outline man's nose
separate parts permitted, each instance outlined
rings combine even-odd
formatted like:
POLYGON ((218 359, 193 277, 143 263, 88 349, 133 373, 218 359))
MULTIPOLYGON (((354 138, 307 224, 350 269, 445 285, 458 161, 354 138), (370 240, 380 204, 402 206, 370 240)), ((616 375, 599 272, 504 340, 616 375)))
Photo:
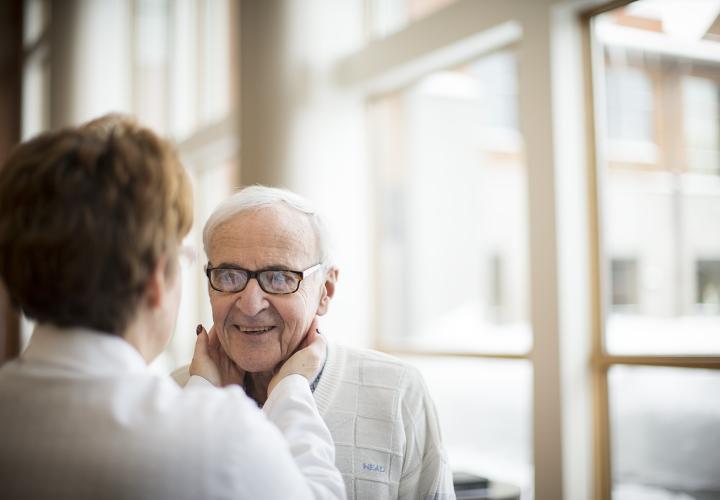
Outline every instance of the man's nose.
POLYGON ((234 305, 239 308, 242 313, 247 316, 254 316, 268 307, 268 302, 265 293, 261 288, 255 278, 251 278, 248 282, 244 290, 241 291, 234 305))

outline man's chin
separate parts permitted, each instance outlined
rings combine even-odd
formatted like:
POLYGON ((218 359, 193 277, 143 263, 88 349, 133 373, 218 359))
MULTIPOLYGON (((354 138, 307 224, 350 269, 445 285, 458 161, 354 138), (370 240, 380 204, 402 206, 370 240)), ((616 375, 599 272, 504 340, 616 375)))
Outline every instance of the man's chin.
POLYGON ((269 360, 249 359, 241 357, 232 357, 233 361, 243 370, 247 373, 253 374, 274 373, 276 368, 277 367, 281 366, 283 361, 276 362, 273 360, 269 360))

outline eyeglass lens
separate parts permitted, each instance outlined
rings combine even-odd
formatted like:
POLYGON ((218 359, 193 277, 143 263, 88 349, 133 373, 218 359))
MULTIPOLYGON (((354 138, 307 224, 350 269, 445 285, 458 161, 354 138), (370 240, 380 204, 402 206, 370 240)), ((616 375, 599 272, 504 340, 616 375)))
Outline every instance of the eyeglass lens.
MULTIPOLYGON (((263 290, 268 293, 291 293, 297 290, 299 286, 300 278, 294 273, 289 271, 275 270, 260 271, 257 275, 258 283, 263 290)), ((242 290, 246 287, 249 280, 249 275, 247 271, 238 269, 224 269, 212 269, 210 273, 211 284, 218 290, 226 292, 237 292, 242 290)))

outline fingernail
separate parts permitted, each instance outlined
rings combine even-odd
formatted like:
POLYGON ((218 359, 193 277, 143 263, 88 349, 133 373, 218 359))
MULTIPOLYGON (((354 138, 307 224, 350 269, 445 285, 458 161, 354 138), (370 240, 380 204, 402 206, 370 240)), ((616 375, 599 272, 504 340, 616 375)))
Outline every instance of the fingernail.
POLYGON ((321 333, 319 329, 316 329, 316 332, 319 336, 321 333))
POLYGON ((202 325, 200 324, 198 324, 196 328, 196 335, 199 335, 201 333, 202 329, 202 325))

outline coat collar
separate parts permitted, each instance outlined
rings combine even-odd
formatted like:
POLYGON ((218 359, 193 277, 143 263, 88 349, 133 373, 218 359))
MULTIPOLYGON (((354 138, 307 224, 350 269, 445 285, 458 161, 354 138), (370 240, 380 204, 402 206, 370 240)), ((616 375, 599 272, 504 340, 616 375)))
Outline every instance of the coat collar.
POLYGON ((85 328, 61 328, 48 324, 38 324, 35 328, 27 348, 20 356, 20 363, 41 364, 64 373, 100 376, 108 376, 131 372, 143 372, 149 369, 139 352, 121 337, 85 328))

